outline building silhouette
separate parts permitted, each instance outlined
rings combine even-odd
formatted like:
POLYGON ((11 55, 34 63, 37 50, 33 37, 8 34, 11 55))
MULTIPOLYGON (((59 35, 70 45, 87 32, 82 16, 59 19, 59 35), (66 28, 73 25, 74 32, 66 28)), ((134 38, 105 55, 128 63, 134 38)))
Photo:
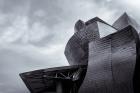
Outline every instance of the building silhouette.
POLYGON ((74 29, 75 31, 73 36, 69 40, 66 46, 64 53, 70 65, 68 66, 52 68, 44 69, 33 71, 22 73, 20 75, 27 87, 32 93, 140 93, 139 89, 140 83, 139 64, 139 37, 138 33, 140 32, 140 27, 133 18, 132 18, 125 13, 115 21, 113 25, 109 25, 108 23, 97 17, 94 18, 86 22, 81 21, 83 20, 78 20, 75 25, 74 29))

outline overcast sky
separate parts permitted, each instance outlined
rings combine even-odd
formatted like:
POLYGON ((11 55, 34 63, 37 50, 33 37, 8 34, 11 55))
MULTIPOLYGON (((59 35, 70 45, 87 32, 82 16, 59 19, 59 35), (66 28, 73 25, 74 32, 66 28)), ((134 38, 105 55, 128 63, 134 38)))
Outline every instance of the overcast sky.
POLYGON ((96 16, 100 17, 105 21, 111 24, 124 12, 126 12, 132 17, 140 24, 140 0, 0 0, 0 93, 29 93, 27 89, 22 81, 18 75, 20 73, 37 69, 47 68, 52 67, 68 65, 67 61, 64 55, 64 49, 66 44, 68 40, 72 35, 74 31, 73 29, 75 22, 79 19, 86 21, 96 16))

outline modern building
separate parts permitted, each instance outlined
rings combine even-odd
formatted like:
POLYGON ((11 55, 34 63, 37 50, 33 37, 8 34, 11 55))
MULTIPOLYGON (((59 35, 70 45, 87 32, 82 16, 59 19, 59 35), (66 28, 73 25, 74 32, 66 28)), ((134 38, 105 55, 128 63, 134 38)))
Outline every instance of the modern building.
POLYGON ((140 66, 139 59, 140 54, 139 49, 140 42, 138 32, 139 34, 139 25, 130 17, 125 13, 112 25, 110 25, 106 22, 97 17, 94 18, 86 22, 81 21, 83 20, 78 20, 75 25, 74 29, 75 29, 74 35, 70 38, 66 46, 64 53, 70 65, 69 66, 52 68, 45 69, 28 72, 22 73, 20 75, 27 87, 32 93, 140 93, 139 88, 140 84, 140 80, 139 67, 140 66))

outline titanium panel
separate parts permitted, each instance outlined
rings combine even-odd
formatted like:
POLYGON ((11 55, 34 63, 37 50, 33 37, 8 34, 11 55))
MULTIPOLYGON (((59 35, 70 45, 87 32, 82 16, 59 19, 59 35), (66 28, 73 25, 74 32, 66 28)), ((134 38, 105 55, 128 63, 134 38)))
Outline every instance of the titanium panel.
POLYGON ((139 34, 140 30, 140 26, 139 25, 134 19, 127 15, 127 13, 125 13, 119 17, 113 24, 112 26, 119 30, 120 30, 130 25, 136 29, 139 34))
POLYGON ((78 20, 75 24, 75 25, 74 29, 75 33, 79 31, 84 31, 86 29, 86 25, 85 24, 82 20, 78 20))
POLYGON ((101 39, 97 41, 90 43, 89 50, 89 59, 87 71, 84 81, 81 87, 80 88, 79 93, 110 93, 109 91, 109 87, 112 86, 112 81, 111 83, 112 79, 111 66, 111 42, 110 38, 103 38, 105 39, 101 39))
POLYGON ((137 39, 137 34, 135 30, 130 26, 127 27, 119 32, 117 32, 106 37, 102 38, 99 40, 94 41, 90 43, 89 44, 89 59, 87 71, 84 81, 81 87, 80 88, 79 93, 134 93, 133 84, 133 77, 135 69, 137 52, 136 49, 137 44, 136 42, 138 38, 137 39))
POLYGON ((65 51, 65 55, 70 65, 78 65, 82 64, 83 65, 87 64, 88 60, 88 43, 95 40, 101 38, 99 37, 103 35, 101 34, 106 32, 105 31, 108 31, 108 34, 110 34, 117 31, 117 30, 102 20, 97 17, 94 18, 88 21, 84 24, 83 21, 78 20, 75 26, 76 32, 72 37, 71 37, 66 46, 65 51), (104 29, 106 30, 103 31, 103 29, 104 29))
POLYGON ((82 31, 79 31, 74 34, 70 39, 67 44, 65 50, 65 52, 64 52, 67 59, 70 65, 81 65, 79 64, 83 65, 87 64, 88 58, 88 43, 93 40, 98 39, 99 39, 99 34, 98 27, 96 22, 95 22, 91 24, 86 27, 86 30, 82 31))

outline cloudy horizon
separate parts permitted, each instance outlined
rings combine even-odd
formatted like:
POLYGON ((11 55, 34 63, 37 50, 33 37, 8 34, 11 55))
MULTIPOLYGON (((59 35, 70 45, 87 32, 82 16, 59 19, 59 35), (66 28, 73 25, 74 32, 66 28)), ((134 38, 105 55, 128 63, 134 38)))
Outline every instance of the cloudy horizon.
POLYGON ((80 19, 86 21, 92 18, 97 16, 110 24, 111 24, 121 15, 126 12, 132 17, 140 24, 140 14, 138 10, 140 10, 140 0, 0 0, 0 55, 1 53, 0 60, 0 93, 30 93, 20 78, 19 73, 25 72, 33 70, 53 67, 64 66, 69 65, 64 55, 65 46, 70 37, 73 35, 75 22, 80 19))

